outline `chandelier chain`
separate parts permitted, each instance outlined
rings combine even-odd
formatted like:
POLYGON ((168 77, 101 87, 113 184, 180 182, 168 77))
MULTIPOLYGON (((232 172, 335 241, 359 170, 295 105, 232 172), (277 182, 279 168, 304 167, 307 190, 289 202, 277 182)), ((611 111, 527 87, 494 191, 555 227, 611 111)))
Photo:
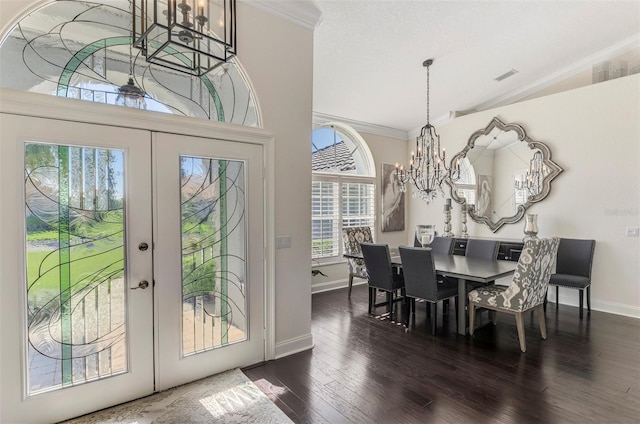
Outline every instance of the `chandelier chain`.
POLYGON ((427 125, 431 124, 430 123, 430 84, 429 71, 430 65, 427 65, 427 125))

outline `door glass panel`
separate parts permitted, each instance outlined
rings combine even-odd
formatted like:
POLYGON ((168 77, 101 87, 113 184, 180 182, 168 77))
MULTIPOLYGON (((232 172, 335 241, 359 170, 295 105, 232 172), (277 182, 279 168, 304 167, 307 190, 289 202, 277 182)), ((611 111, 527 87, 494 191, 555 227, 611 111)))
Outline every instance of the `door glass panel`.
POLYGON ((183 312, 182 317, 182 352, 185 356, 242 341, 247 339, 246 259, 245 186, 244 162, 239 161, 181 156, 181 171, 182 293, 183 312))
POLYGON ((26 143, 25 148, 26 277, 27 287, 28 393, 33 394, 87 382, 127 371, 126 350, 126 319, 124 227, 124 151, 116 150, 35 143, 26 143))

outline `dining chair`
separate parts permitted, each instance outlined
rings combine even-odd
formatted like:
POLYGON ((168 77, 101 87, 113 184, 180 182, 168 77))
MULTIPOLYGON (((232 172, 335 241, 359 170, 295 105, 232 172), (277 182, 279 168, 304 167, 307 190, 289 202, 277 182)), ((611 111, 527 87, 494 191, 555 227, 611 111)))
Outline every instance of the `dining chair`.
POLYGON ((388 245, 382 244, 367 243, 363 242, 360 245, 367 270, 369 289, 369 298, 368 313, 371 314, 373 309, 378 305, 375 301, 377 289, 386 292, 386 307, 387 311, 392 317, 395 303, 401 300, 404 295, 404 281, 402 273, 397 272, 392 265, 388 245), (396 297, 398 291, 401 291, 401 297, 396 297))
POLYGON ((433 241, 429 246, 434 254, 439 254, 448 255, 452 254, 454 243, 454 239, 450 237, 434 237, 433 241))
POLYGON ((436 276, 435 266, 431 249, 418 247, 399 247, 403 270, 405 290, 405 304, 407 307, 403 309, 405 324, 409 328, 409 318, 411 314, 412 325, 415 329, 415 299, 421 299, 434 304, 433 313, 431 320, 431 328, 432 336, 436 334, 438 311, 437 305, 440 301, 456 298, 456 318, 458 305, 457 299, 458 293, 457 283, 453 282, 439 282, 436 276))
MULTIPOLYGON (((342 233, 345 254, 356 255, 363 253, 360 247, 360 242, 366 242, 373 243, 373 239, 370 227, 366 226, 354 227, 343 228, 342 233)), ((359 258, 347 258, 348 268, 349 266, 348 289, 348 299, 351 295, 354 276, 355 277, 366 279, 368 278, 366 267, 363 259, 359 258)))
MULTIPOLYGON (((499 240, 472 239, 468 239, 466 245, 465 256, 489 260, 495 260, 497 257, 499 246, 499 240)), ((484 283, 480 283, 469 281, 467 283, 467 290, 470 291, 481 286, 485 285, 484 283)), ((494 284, 496 281, 489 281, 487 284, 494 284)))
POLYGON ((589 313, 591 310, 590 292, 591 280, 591 275, 595 246, 595 240, 589 240, 561 238, 557 254, 556 273, 551 275, 549 284, 556 287, 556 308, 558 307, 559 287, 564 287, 579 290, 579 317, 583 320, 584 293, 585 289, 587 293, 587 308, 589 313))
MULTIPOLYGON (((434 254, 451 255, 453 251, 454 243, 454 239, 450 237, 434 237, 433 241, 428 246, 434 254)), ((438 276, 438 278, 441 283, 446 281, 450 283, 454 281, 447 277, 442 276, 438 276)), ((449 302, 447 301, 443 303, 443 309, 445 313, 448 311, 449 302)))
POLYGON ((508 286, 496 285, 485 286, 471 291, 468 295, 469 303, 469 334, 474 335, 475 308, 485 308, 493 311, 492 322, 496 325, 496 312, 503 312, 515 315, 520 347, 522 352, 526 352, 526 346, 524 326, 524 313, 531 311, 537 311, 541 335, 543 339, 547 339, 545 318, 543 308, 550 277, 558 253, 559 238, 533 239, 525 241, 522 253, 516 267, 513 279, 508 286))
POLYGON ((472 239, 468 239, 466 245, 465 256, 469 257, 473 257, 483 259, 496 259, 498 251, 499 245, 499 240, 472 239))

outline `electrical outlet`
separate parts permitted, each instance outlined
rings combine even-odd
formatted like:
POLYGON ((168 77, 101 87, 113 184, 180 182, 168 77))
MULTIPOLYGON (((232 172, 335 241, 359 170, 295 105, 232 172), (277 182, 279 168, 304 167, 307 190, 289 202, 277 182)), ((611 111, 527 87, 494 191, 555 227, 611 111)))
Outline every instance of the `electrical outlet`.
POLYGON ((638 227, 627 227, 626 230, 626 236, 629 237, 640 237, 640 228, 638 227))

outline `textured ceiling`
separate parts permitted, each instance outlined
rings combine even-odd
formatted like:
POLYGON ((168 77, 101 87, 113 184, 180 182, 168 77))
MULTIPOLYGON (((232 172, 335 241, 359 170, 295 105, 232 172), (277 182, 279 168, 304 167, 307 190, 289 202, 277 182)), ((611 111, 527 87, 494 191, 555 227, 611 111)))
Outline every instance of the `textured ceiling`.
POLYGON ((436 59, 430 71, 431 89, 431 122, 441 119, 453 111, 467 112, 482 109, 525 88, 544 88, 544 81, 559 73, 568 76, 573 72, 590 70, 594 59, 635 49, 640 51, 640 1, 427 1, 373 0, 339 1, 314 0, 323 15, 314 35, 314 112, 407 131, 421 127, 426 121, 426 69, 421 65, 426 58, 436 59), (499 83, 493 80, 513 68, 519 72, 499 83))

